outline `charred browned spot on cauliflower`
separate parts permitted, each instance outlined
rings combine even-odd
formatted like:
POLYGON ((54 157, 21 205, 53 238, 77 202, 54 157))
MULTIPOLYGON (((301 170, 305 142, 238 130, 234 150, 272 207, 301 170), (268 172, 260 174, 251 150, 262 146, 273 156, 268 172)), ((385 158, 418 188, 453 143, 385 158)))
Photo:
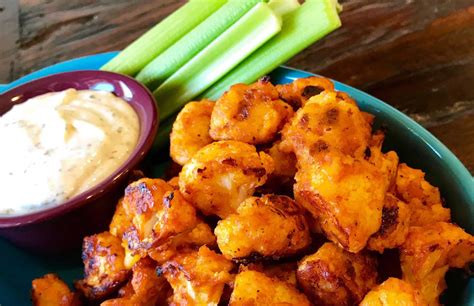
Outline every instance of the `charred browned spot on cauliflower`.
POLYGON ((183 197, 178 191, 161 179, 153 179, 143 178, 131 184, 126 188, 124 200, 124 207, 127 214, 133 216, 132 221, 133 226, 125 232, 124 237, 128 244, 129 249, 143 253, 150 248, 161 244, 167 241, 171 237, 194 228, 198 222, 195 208, 187 201, 183 197))
POLYGON ((398 199, 393 194, 387 194, 385 198, 384 205, 382 211, 382 222, 378 231, 369 239, 367 249, 377 251, 382 254, 385 249, 392 249, 398 247, 403 244, 407 236, 410 224, 410 220, 411 212, 407 204, 398 199))
POLYGON ((282 132, 282 143, 280 147, 283 151, 290 152, 294 152, 297 157, 299 163, 302 163, 310 157, 328 154, 330 152, 339 152, 345 155, 356 157, 362 157, 371 137, 371 127, 362 113, 358 108, 354 101, 348 97, 344 99, 339 99, 341 93, 330 91, 325 91, 322 93, 313 97, 306 103, 304 107, 298 110, 288 125, 286 125, 282 132))
POLYGON ((87 299, 92 300, 100 300, 112 294, 124 283, 128 280, 130 274, 130 270, 126 269, 124 265, 124 259, 125 255, 123 247, 121 245, 121 240, 107 231, 102 233, 90 236, 84 238, 82 256, 85 268, 84 273, 84 279, 75 283, 76 289, 82 292, 87 299))
POLYGON ((298 282, 308 297, 318 305, 355 305, 359 303, 370 289, 376 285, 377 277, 377 264, 374 258, 364 252, 356 254, 350 253, 340 248, 333 243, 325 243, 315 254, 307 256, 299 263, 297 273, 298 282))
POLYGON ((267 143, 273 140, 278 132, 294 113, 291 106, 279 99, 278 94, 274 86, 270 82, 260 81, 251 85, 239 84, 233 85, 221 98, 217 100, 211 117, 211 123, 210 134, 213 139, 218 140, 236 140, 251 144, 258 144, 267 143))
POLYGON ((330 91, 334 91, 334 86, 332 82, 328 79, 314 76, 315 77, 302 78, 298 79, 291 83, 276 86, 279 96, 281 99, 291 105, 295 110, 305 105, 308 100, 312 97, 317 95, 326 90, 330 91))

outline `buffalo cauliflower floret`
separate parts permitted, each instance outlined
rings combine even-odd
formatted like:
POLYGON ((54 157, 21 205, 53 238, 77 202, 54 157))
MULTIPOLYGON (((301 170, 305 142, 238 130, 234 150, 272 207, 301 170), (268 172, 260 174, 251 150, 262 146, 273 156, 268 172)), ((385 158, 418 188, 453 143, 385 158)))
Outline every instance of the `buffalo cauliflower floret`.
POLYGON ((403 306, 427 306, 420 294, 408 283, 402 280, 395 278, 389 278, 381 284, 372 289, 364 298, 360 304, 360 306, 392 306, 396 305, 403 306))
POLYGON ((120 239, 114 236, 109 232, 102 233, 90 236, 84 238, 83 243, 82 257, 84 264, 84 279, 75 283, 76 288, 83 293, 86 298, 90 300, 99 300, 110 295, 118 289, 121 285, 127 281, 131 271, 125 267, 124 262, 125 253, 120 239))
POLYGON ((209 134, 211 115, 215 103, 207 100, 196 102, 190 102, 185 105, 178 115, 174 122, 170 136, 170 155, 173 160, 180 165, 183 165, 189 161, 198 150, 213 141, 209 134))
POLYGON ((222 295, 225 284, 232 281, 232 275, 229 273, 233 266, 233 264, 222 256, 212 251, 203 245, 198 251, 184 252, 179 254, 168 261, 159 269, 159 273, 162 273, 168 281, 173 289, 173 295, 172 300, 175 305, 217 305, 222 295))
POLYGON ((196 226, 198 222, 195 208, 187 201, 183 197, 178 191, 161 179, 155 179, 143 178, 127 186, 125 191, 124 204, 125 212, 132 217, 132 224, 134 225, 125 232, 124 237, 128 244, 128 248, 134 251, 143 253, 150 248, 166 242, 169 238, 186 231, 190 230, 196 226))
POLYGON ((299 164, 302 164, 305 160, 324 155, 330 152, 337 152, 354 157, 362 158, 371 138, 371 127, 353 100, 343 93, 337 92, 326 91, 318 95, 313 97, 306 103, 304 107, 298 110, 288 125, 286 125, 282 132, 282 142, 280 147, 283 151, 295 153, 299 164))
POLYGON ((295 110, 305 105, 306 102, 312 97, 317 95, 326 90, 330 91, 334 91, 334 87, 333 83, 329 79, 321 77, 313 76, 314 77, 300 78, 292 82, 287 84, 277 85, 276 88, 278 92, 281 99, 291 105, 295 110))
POLYGON ((309 306, 310 303, 304 294, 300 293, 295 287, 287 283, 276 278, 272 278, 260 272, 248 270, 239 273, 235 278, 234 287, 230 300, 229 306, 248 305, 258 306, 275 305, 280 305, 309 306))
POLYGON ((251 85, 239 84, 234 85, 220 98, 216 102, 211 118, 210 134, 213 139, 218 140, 236 140, 251 144, 259 144, 271 142, 283 126, 293 114, 291 106, 279 99, 278 94, 274 86, 268 81, 262 80, 251 85))
POLYGON ((386 175, 376 166, 365 160, 356 160, 351 157, 333 153, 327 159, 320 162, 306 163, 299 169, 295 177, 294 193, 296 201, 310 212, 328 238, 350 252, 358 252, 365 247, 369 238, 379 230, 382 220, 382 211, 385 197, 388 187, 388 181, 386 175))
POLYGON ((385 198, 384 205, 382 211, 382 222, 378 231, 369 239, 367 249, 377 251, 382 254, 385 249, 393 249, 403 244, 407 236, 410 224, 410 218, 411 212, 408 205, 391 194, 387 194, 385 198))
POLYGON ((432 224, 441 221, 448 222, 451 218, 450 213, 450 209, 443 207, 439 189, 433 186, 425 180, 425 175, 423 171, 411 168, 403 163, 399 165, 396 180, 396 189, 397 195, 407 203, 412 211, 411 224, 413 226, 420 226, 432 224))
POLYGON ((325 243, 317 252, 302 259, 298 266, 297 275, 297 279, 299 284, 308 297, 317 305, 354 305, 360 302, 368 291, 376 285, 377 277, 377 265, 375 259, 363 251, 357 254, 350 253, 340 248, 333 243, 325 243))
POLYGON ((242 201, 253 194, 256 187, 263 185, 273 170, 273 160, 265 153, 256 151, 255 146, 235 141, 219 141, 208 145, 198 151, 190 161, 183 168, 179 176, 179 184, 180 190, 184 197, 191 202, 206 215, 216 215, 223 218, 234 212, 242 201))
POLYGON ((200 246, 206 245, 213 248, 216 244, 216 238, 213 233, 211 228, 205 223, 201 221, 196 227, 189 231, 181 233, 171 238, 165 243, 148 250, 148 255, 157 262, 161 264, 165 263, 168 260, 179 253, 194 249, 199 249, 200 246))
POLYGON ((32 301, 34 306, 47 306, 51 305, 64 306, 78 306, 82 303, 80 303, 78 295, 70 291, 69 287, 55 274, 47 274, 42 277, 32 280, 32 301))
POLYGON ((309 245, 311 241, 309 229, 304 214, 304 210, 293 200, 287 196, 273 195, 265 195, 259 198, 257 197, 251 197, 247 199, 237 208, 237 212, 220 221, 215 229, 219 248, 226 258, 237 260, 251 260, 257 257, 268 257, 276 259, 282 257, 294 255, 300 252, 309 245))
POLYGON ((419 227, 411 227, 405 242, 401 247, 400 257, 403 279, 409 283, 420 292, 426 302, 430 305, 438 305, 439 296, 446 287, 444 278, 445 274, 450 267, 457 268, 463 268, 465 265, 474 260, 474 237, 464 231, 456 225, 444 222, 439 222, 428 225, 419 227))
POLYGON ((119 291, 119 297, 117 298, 108 300, 102 303, 101 306, 115 306, 130 305, 137 306, 160 305, 164 304, 171 289, 166 279, 162 276, 158 276, 156 272, 157 263, 146 257, 137 262, 132 269, 132 278, 126 286, 119 291))

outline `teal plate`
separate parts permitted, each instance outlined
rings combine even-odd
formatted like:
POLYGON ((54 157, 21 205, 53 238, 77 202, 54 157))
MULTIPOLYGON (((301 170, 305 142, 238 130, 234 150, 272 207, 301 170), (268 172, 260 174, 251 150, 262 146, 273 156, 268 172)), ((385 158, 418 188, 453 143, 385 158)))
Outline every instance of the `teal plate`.
MULTIPOLYGON (((426 172, 428 180, 439 187, 446 202, 452 211, 452 216, 454 221, 473 235, 474 229, 474 183, 473 178, 468 171, 456 157, 438 140, 426 130, 408 117, 387 104, 361 91, 341 83, 335 82, 336 89, 347 93, 352 96, 363 110, 376 115, 376 126, 382 126, 387 129, 387 137, 384 146, 386 150, 393 149, 397 151, 401 160, 416 168, 422 169, 426 172)), ((0 306, 30 305, 29 297, 32 279, 51 272, 57 273, 71 285, 73 280, 82 278, 82 265, 79 251, 72 254, 65 254, 59 257, 39 257, 16 248, 0 238, 0 306)), ((11 88, 34 79, 48 75, 68 71, 98 69, 118 53, 110 52, 67 61, 42 69, 6 85, 0 85, 0 94, 11 88)), ((474 278, 465 279, 459 271, 447 273, 448 290, 443 297, 443 301, 448 305, 474 305, 474 278)), ((280 67, 271 73, 272 83, 288 83, 298 78, 310 76, 310 73, 285 67, 280 67)), ((163 164, 155 165, 150 163, 147 174, 156 176, 163 172, 163 164)))

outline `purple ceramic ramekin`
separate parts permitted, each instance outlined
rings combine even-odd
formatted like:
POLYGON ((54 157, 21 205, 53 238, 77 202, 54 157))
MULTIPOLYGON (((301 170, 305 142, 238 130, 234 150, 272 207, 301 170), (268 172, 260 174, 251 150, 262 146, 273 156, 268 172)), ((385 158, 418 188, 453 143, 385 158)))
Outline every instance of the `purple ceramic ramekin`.
MULTIPOLYGON (((109 91, 129 102, 139 117, 140 131, 138 142, 130 157, 111 175, 101 183, 88 190, 57 206, 27 214, 15 216, 0 215, 0 235, 18 246, 37 253, 57 253, 79 248, 83 237, 107 229, 118 200, 122 195, 130 173, 142 160, 151 147, 158 128, 158 110, 152 94, 140 83, 129 77, 111 72, 91 70, 61 73, 38 79, 11 89, 0 96, 0 115, 4 114, 15 105, 23 102, 30 98, 49 92, 61 91, 70 88, 109 91)), ((28 186, 25 186, 25 192, 28 192, 28 186)))

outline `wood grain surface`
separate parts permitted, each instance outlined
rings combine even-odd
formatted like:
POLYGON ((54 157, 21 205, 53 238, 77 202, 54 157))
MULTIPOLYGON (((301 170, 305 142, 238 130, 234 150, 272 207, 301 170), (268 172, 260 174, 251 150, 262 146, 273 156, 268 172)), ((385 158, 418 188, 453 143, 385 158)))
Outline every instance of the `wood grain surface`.
MULTIPOLYGON (((425 126, 442 141, 460 158, 470 171, 474 173, 474 100, 474 1, 467 0, 343 0, 344 10, 341 15, 343 27, 295 57, 288 64, 295 67, 324 75, 364 90, 400 109, 425 126)), ((0 82, 7 82, 39 68, 64 60, 94 53, 121 49, 146 30, 178 7, 184 0, 82 0, 0 0, 0 32, 2 41, 0 45, 0 82)))

